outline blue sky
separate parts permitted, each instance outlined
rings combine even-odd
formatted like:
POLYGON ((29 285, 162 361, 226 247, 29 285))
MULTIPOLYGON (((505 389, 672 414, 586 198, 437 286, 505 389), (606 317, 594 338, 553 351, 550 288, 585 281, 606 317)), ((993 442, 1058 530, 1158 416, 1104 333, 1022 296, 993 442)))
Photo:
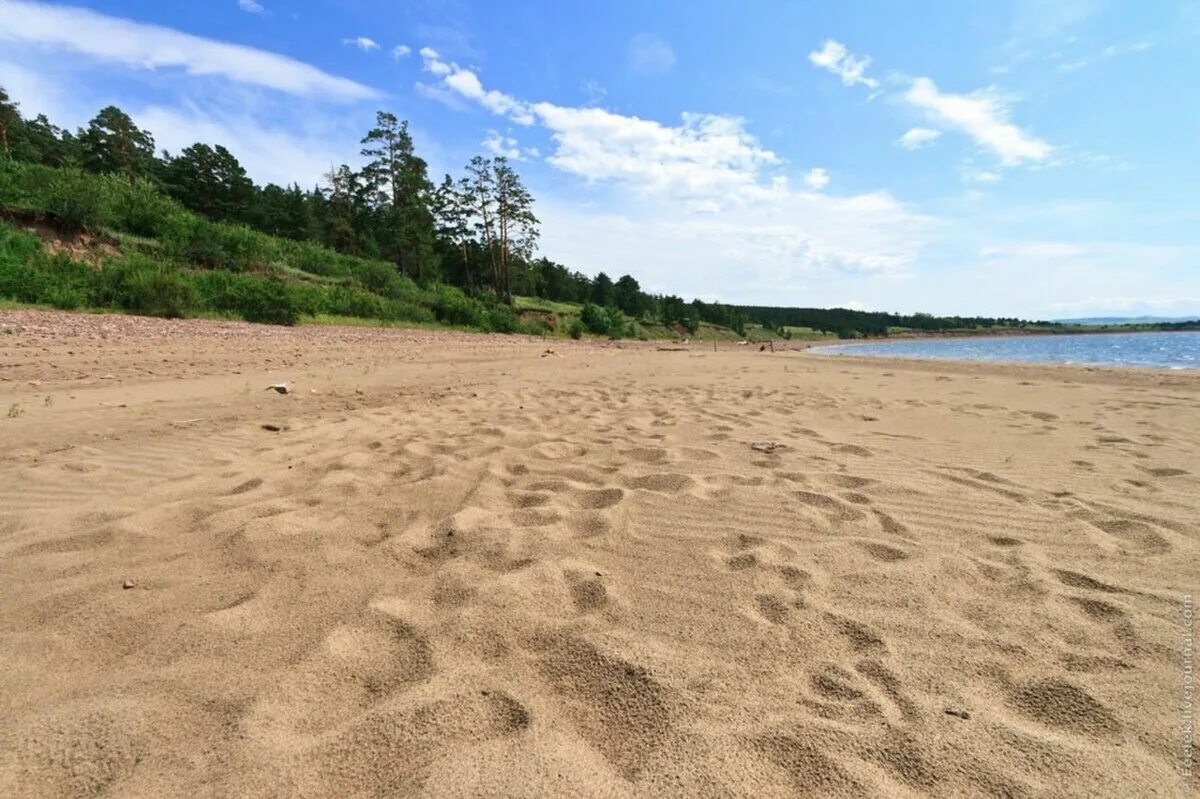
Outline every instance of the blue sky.
POLYGON ((633 273, 648 290, 740 302, 1050 318, 1102 314, 1200 315, 1200 94, 1192 85, 1200 69, 1200 2, 826 2, 416 2, 217 0, 195 3, 101 0, 69 4, 0 0, 0 80, 28 113, 45 112, 61 125, 80 126, 106 103, 119 104, 173 152, 197 140, 226 144, 258 180, 316 182, 334 163, 355 162, 359 139, 381 107, 409 120, 435 180, 479 152, 512 156, 538 200, 544 254, 585 272, 633 273))

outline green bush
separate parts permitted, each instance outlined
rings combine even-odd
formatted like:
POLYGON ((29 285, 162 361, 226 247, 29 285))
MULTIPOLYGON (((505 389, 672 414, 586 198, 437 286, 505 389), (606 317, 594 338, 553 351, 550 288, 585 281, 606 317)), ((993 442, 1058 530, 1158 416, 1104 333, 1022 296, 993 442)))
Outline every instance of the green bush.
POLYGON ((579 318, 582 324, 589 332, 600 335, 604 334, 608 332, 611 324, 610 317, 604 308, 592 303, 588 303, 584 305, 579 318))
POLYGON ((43 188, 41 208, 53 215, 59 224, 71 231, 98 229, 106 220, 107 201, 104 182, 75 168, 49 170, 53 173, 43 188))
POLYGON ((198 293, 193 283, 174 266, 139 254, 131 254, 122 259, 111 259, 104 262, 100 271, 100 283, 97 298, 99 304, 143 315, 167 317, 181 317, 198 304, 198 293))
POLYGON ((554 327, 552 323, 545 318, 540 316, 536 316, 519 321, 516 332, 530 335, 545 336, 553 333, 554 327))
POLYGON ((308 273, 325 277, 348 277, 355 273, 355 259, 313 243, 281 240, 279 244, 280 257, 287 265, 308 273))
POLYGON ((579 318, 574 318, 567 327, 567 331, 571 338, 578 340, 582 338, 586 330, 585 326, 579 318))
POLYGON ((515 312, 510 305, 500 304, 488 311, 488 329, 494 332, 505 333, 512 333, 516 331, 518 327, 518 319, 515 312))
POLYGON ((287 325, 297 324, 301 313, 300 302, 289 286, 281 281, 257 275, 231 273, 227 271, 210 271, 193 275, 203 306, 210 310, 221 312, 231 311, 252 322, 287 325))
POLYGON ((488 321, 479 302, 469 297, 457 288, 442 284, 430 289, 428 296, 437 320, 447 324, 484 328, 488 326, 488 321))
POLYGON ((182 206, 161 192, 150 181, 138 180, 131 185, 121 180, 109 180, 110 192, 107 213, 107 223, 113 228, 147 238, 157 236, 165 220, 175 215, 184 213, 182 206))
POLYGON ((619 338, 628 335, 630 326, 624 314, 618 308, 612 307, 604 309, 608 318, 608 324, 607 331, 610 337, 615 338, 619 338))
POLYGON ((243 225, 212 222, 189 212, 180 212, 171 215, 164 220, 160 230, 160 237, 165 254, 177 260, 211 269, 225 269, 233 271, 248 271, 267 262, 274 253, 269 238, 243 225))

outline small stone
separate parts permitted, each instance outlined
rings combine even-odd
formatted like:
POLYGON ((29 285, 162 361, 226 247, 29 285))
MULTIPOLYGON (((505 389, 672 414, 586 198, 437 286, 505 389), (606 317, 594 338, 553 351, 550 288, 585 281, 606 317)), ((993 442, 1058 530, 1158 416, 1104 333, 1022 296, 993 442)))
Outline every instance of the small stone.
POLYGON ((948 708, 944 710, 945 714, 957 717, 966 720, 970 720, 971 716, 969 711, 960 709, 948 708))
POLYGON ((282 427, 278 425, 270 423, 265 423, 260 426, 264 430, 272 432, 280 432, 282 429, 282 427))
POLYGON ((122 585, 123 589, 126 590, 132 589, 136 587, 136 582, 130 579, 125 579, 122 585))
POLYGON ((281 383, 279 384, 274 384, 269 386, 264 390, 268 391, 273 390, 278 393, 285 395, 289 393, 289 386, 285 383, 281 383))

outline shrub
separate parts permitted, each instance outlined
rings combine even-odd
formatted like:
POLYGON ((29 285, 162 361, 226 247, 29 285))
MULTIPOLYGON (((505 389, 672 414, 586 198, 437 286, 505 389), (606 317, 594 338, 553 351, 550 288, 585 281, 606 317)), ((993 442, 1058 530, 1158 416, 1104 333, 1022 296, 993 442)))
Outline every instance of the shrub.
POLYGON ((278 280, 257 275, 237 274, 224 271, 202 272, 194 276, 204 306, 211 310, 235 312, 247 321, 272 324, 293 325, 299 320, 300 304, 289 286, 278 280))
POLYGON ((40 203, 41 209, 52 214, 63 227, 72 230, 89 230, 98 228, 105 221, 106 199, 103 183, 94 176, 89 175, 76 168, 48 170, 51 174, 44 186, 40 203))
POLYGON ((484 310, 480 303, 464 294, 461 290, 443 284, 429 290, 429 299, 437 320, 445 323, 480 328, 488 327, 488 321, 485 317, 484 310))
POLYGON ((293 242, 284 240, 280 242, 280 256, 285 263, 299 270, 324 277, 348 277, 355 273, 354 259, 310 242, 293 242))
POLYGON ((605 309, 608 320, 608 326, 607 331, 611 338, 619 338, 628 334, 629 325, 627 320, 623 313, 617 308, 613 307, 605 309))
POLYGON ((517 332, 529 335, 546 336, 554 331, 554 325, 544 317, 539 316, 535 316, 530 318, 520 320, 517 326, 517 332))
POLYGON ((574 318, 567 327, 567 331, 571 338, 578 340, 581 339, 586 330, 585 326, 579 318, 574 318))
POLYGON ((589 332, 600 335, 607 333, 610 326, 610 318, 605 309, 592 303, 587 303, 583 308, 579 318, 582 324, 589 332))
POLYGON ((518 320, 515 312, 509 305, 503 304, 499 304, 488 311, 488 329, 495 332, 504 333, 512 333, 516 331, 518 326, 518 320))
POLYGON ((184 213, 180 205, 162 193, 150 181, 138 180, 131 185, 118 179, 109 179, 110 192, 107 212, 108 224, 117 229, 140 236, 149 237, 158 236, 165 220, 174 215, 184 213))
POLYGON ((100 273, 100 284, 97 298, 101 304, 143 315, 170 317, 182 317, 186 311, 196 307, 199 298, 194 284, 175 267, 139 254, 131 254, 120 260, 111 259, 103 263, 100 273))
POLYGON ((268 261, 273 252, 269 238, 243 225, 212 222, 192 213, 180 211, 166 218, 161 225, 160 236, 165 253, 179 261, 212 269, 226 269, 234 271, 247 271, 268 261))

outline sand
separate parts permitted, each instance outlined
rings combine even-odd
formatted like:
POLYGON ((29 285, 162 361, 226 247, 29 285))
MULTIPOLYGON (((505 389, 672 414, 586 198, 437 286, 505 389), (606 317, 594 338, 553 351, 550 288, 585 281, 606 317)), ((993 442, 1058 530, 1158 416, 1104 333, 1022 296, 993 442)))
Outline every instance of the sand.
POLYGON ((0 320, 0 796, 164 797, 387 796, 840 796, 1179 797, 1182 736, 1184 600, 1200 583, 1200 375, 830 358, 807 353, 693 345, 687 352, 434 332, 253 326, 9 311, 0 320), (288 381, 286 396, 262 389, 288 381))

